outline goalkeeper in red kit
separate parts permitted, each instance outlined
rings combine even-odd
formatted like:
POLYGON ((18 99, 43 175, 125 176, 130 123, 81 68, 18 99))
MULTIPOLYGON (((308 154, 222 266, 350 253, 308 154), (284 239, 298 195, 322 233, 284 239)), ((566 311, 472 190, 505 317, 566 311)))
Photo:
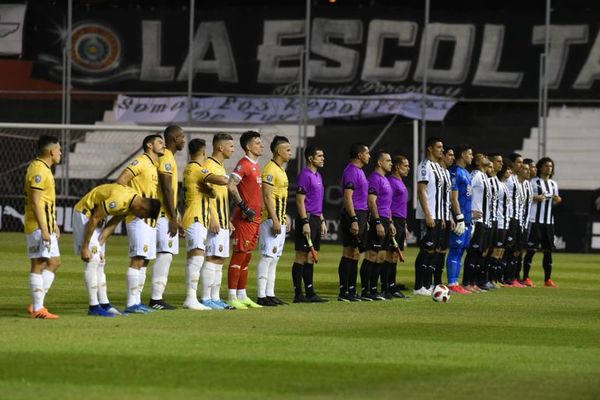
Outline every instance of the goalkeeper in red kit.
POLYGON ((259 235, 260 215, 262 208, 262 186, 260 166, 257 159, 262 155, 264 147, 259 133, 255 131, 245 131, 240 138, 241 146, 245 153, 244 157, 240 159, 230 176, 228 187, 230 195, 236 206, 233 215, 232 224, 235 228, 233 235, 233 252, 228 271, 228 304, 238 309, 257 308, 263 307, 254 302, 247 296, 246 289, 249 265, 253 251, 256 247, 259 235))

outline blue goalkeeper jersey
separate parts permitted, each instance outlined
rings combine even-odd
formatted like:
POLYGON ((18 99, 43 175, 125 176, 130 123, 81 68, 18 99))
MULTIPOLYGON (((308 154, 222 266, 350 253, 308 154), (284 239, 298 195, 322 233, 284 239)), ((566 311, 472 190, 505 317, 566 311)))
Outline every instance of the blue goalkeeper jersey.
POLYGON ((452 185, 452 191, 458 191, 458 199, 461 211, 464 216, 465 222, 468 226, 472 221, 472 197, 471 175, 466 169, 455 164, 450 169, 452 185))

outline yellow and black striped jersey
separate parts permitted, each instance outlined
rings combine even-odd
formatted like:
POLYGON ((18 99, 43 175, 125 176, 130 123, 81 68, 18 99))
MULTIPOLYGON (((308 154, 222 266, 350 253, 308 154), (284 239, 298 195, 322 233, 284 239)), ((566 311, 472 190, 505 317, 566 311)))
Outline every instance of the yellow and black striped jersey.
POLYGON ((41 191, 41 204, 44 217, 44 221, 50 234, 54 233, 54 228, 56 220, 56 204, 55 181, 50 166, 46 164, 43 160, 37 158, 29 164, 26 174, 24 187, 25 201, 25 217, 24 228, 27 235, 41 228, 36 220, 33 209, 32 198, 32 194, 34 190, 41 191))
MULTIPOLYGON (((158 175, 157 166, 149 155, 144 153, 133 160, 126 168, 128 170, 133 174, 133 177, 127 186, 133 188, 141 197, 148 198, 158 199, 158 175)), ((145 219, 146 223, 152 226, 156 226, 156 220, 150 219, 145 219)), ((135 219, 135 215, 128 215, 125 222, 129 223, 135 219)))
MULTIPOLYGON (((176 161, 173 153, 169 149, 165 149, 164 155, 158 159, 158 173, 167 175, 171 176, 171 186, 173 193, 173 203, 177 212, 178 188, 178 171, 176 161)), ((158 191, 158 197, 161 202, 160 216, 166 216, 166 204, 164 200, 164 195, 159 184, 158 191)))
POLYGON ((100 185, 94 188, 83 197, 74 207, 75 210, 84 214, 89 218, 95 211, 98 207, 102 207, 107 215, 116 216, 127 215, 134 199, 138 194, 134 189, 113 183, 100 185))
POLYGON ((211 174, 208 170, 195 161, 191 161, 186 166, 183 173, 183 185, 185 197, 185 210, 182 222, 184 229, 189 228, 193 223, 198 222, 207 227, 209 223, 209 213, 210 207, 209 196, 201 190, 201 186, 205 184, 205 180, 211 174))
MULTIPOLYGON (((265 166, 262 173, 262 184, 271 186, 273 189, 272 195, 275 203, 275 212, 281 224, 286 224, 286 212, 288 192, 288 178, 285 170, 274 161, 270 160, 265 166)), ((262 221, 269 219, 267 207, 265 206, 262 211, 262 221)))
MULTIPOLYGON (((228 190, 226 185, 214 185, 213 188, 215 194, 215 198, 210 199, 211 205, 214 209, 216 211, 221 229, 229 229, 229 203, 228 190)), ((227 174, 224 165, 210 156, 204 163, 203 166, 210 174, 227 176, 227 174)))

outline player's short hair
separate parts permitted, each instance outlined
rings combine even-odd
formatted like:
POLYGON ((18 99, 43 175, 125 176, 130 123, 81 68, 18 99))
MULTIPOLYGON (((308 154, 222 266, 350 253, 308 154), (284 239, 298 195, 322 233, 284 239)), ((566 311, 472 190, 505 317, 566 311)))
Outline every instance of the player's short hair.
POLYGON ((287 143, 289 144, 289 141, 287 137, 283 136, 275 136, 272 141, 270 145, 270 151, 274 153, 276 149, 280 144, 287 143))
POLYGON ((366 149, 368 149, 367 145, 361 142, 355 142, 350 145, 349 154, 350 159, 354 159, 358 158, 358 154, 362 152, 366 149))
POLYGON ((204 139, 196 138, 190 141, 188 145, 189 154, 192 156, 196 155, 199 151, 205 148, 206 148, 206 142, 204 139))
POLYGON ((392 168, 394 168, 399 165, 401 165, 404 161, 409 159, 406 156, 402 155, 394 155, 392 158, 392 168))
POLYGON ((143 148, 144 152, 146 152, 149 144, 152 144, 155 140, 160 139, 162 139, 162 136, 157 134, 153 134, 146 136, 143 140, 143 148))
POLYGON ((551 162, 552 164, 552 172, 549 177, 550 178, 554 177, 555 171, 555 164, 552 158, 548 157, 544 157, 537 161, 536 166, 537 171, 536 173, 539 178, 540 175, 542 166, 547 162, 551 162))
POLYGON ((456 157, 456 152, 454 147, 450 145, 444 145, 444 149, 443 152, 445 156, 449 151, 452 151, 456 157))
POLYGON ((475 153, 473 159, 473 163, 474 167, 478 169, 482 167, 483 167, 484 162, 487 158, 487 156, 483 153, 475 153))
POLYGON ((304 155, 305 159, 308 163, 309 159, 309 157, 313 157, 316 156, 317 151, 321 151, 324 152, 324 148, 318 145, 309 145, 305 150, 304 155))
POLYGON ((48 135, 43 135, 39 137, 37 145, 37 149, 39 154, 41 154, 45 151, 52 145, 58 144, 60 143, 58 138, 54 136, 48 135))
POLYGON ((512 153, 507 157, 510 162, 515 163, 518 158, 522 158, 522 155, 518 153, 512 153))
POLYGON ((473 150, 471 145, 467 144, 460 144, 455 147, 455 151, 454 151, 456 159, 457 159, 461 158, 463 153, 468 151, 469 150, 473 150))
POLYGON ((490 159, 490 161, 495 158, 500 157, 501 157, 503 156, 499 153, 497 152, 493 152, 488 154, 488 159, 490 159))
POLYGON ((219 144, 220 142, 224 141, 233 140, 233 138, 230 134, 221 132, 214 134, 212 142, 213 148, 216 148, 219 144))
POLYGON ((376 163, 382 160, 384 156, 384 155, 389 154, 389 152, 385 150, 381 149, 377 149, 379 150, 376 150, 373 156, 373 157, 376 163))
POLYGON ((523 163, 528 165, 535 164, 534 160, 530 158, 525 158, 523 161, 523 163))
POLYGON ((255 138, 260 138, 261 136, 259 132, 252 130, 248 130, 243 133, 240 138, 240 144, 244 152, 247 151, 246 147, 251 140, 255 138))
POLYGON ((150 208, 149 206, 148 218, 153 219, 157 219, 159 215, 161 207, 161 203, 160 200, 156 199, 146 199, 150 201, 149 202, 150 208))
POLYGON ((512 167, 513 163, 511 162, 505 162, 502 167, 501 169, 497 174, 498 179, 502 180, 502 178, 509 169, 512 170, 512 167))
POLYGON ((437 142, 443 143, 443 142, 442 138, 438 137, 431 137, 427 139, 425 145, 426 148, 431 147, 433 147, 437 142))
POLYGON ((165 129, 163 133, 165 142, 170 142, 168 141, 172 140, 176 133, 181 132, 183 132, 183 130, 180 126, 174 125, 170 125, 165 128, 165 129))

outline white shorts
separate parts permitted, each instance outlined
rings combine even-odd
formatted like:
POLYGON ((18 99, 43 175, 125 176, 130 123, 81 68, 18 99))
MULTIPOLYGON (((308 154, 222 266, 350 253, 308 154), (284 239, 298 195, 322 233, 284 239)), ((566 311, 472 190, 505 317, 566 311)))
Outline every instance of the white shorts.
POLYGON ((205 250, 205 245, 207 237, 207 230, 205 226, 198 222, 195 222, 186 229, 185 230, 185 236, 187 252, 196 249, 205 250))
POLYGON ((281 257, 285 243, 286 233, 286 225, 281 224, 281 233, 275 237, 272 229, 273 225, 273 221, 269 219, 262 222, 260 226, 259 248, 260 254, 269 257, 281 257))
POLYGON ((169 219, 165 217, 160 217, 157 222, 156 235, 156 251, 159 253, 164 253, 179 254, 179 237, 178 233, 173 237, 170 236, 168 231, 169 219))
POLYGON ((57 238, 55 234, 50 234, 50 242, 49 246, 44 246, 42 243, 42 236, 41 229, 38 229, 33 232, 27 235, 28 256, 30 259, 47 258, 60 257, 60 255, 57 238))
POLYGON ((220 229, 219 233, 215 234, 209 231, 207 235, 206 244, 206 256, 214 256, 224 258, 229 258, 229 239, 230 231, 227 229, 220 229))
POLYGON ((156 258, 156 229, 148 225, 143 219, 136 218, 126 225, 129 242, 129 250, 128 257, 143 257, 148 260, 152 260, 156 258))
MULTIPOLYGON (((75 254, 80 255, 82 245, 85 233, 86 226, 89 220, 85 214, 74 210, 72 221, 74 244, 75 254)), ((104 224, 97 226, 91 237, 88 247, 92 255, 92 259, 100 260, 100 253, 105 254, 105 245, 100 246, 98 241, 103 229, 104 224)))

